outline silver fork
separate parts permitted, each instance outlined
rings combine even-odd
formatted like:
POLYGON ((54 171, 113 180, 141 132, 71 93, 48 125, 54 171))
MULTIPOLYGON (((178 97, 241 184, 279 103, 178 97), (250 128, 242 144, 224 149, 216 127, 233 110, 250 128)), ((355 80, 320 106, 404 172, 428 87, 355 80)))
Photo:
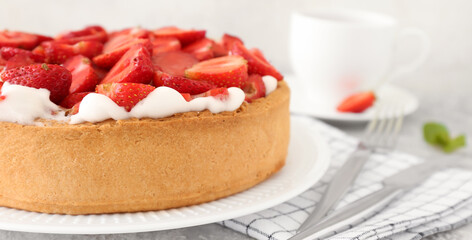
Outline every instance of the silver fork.
MULTIPOLYGON (((402 108, 396 105, 379 103, 374 107, 375 113, 373 118, 366 127, 362 138, 353 154, 349 157, 341 168, 337 172, 328 186, 323 196, 317 205, 314 211, 305 221, 297 231, 300 232, 320 222, 333 207, 338 203, 341 198, 347 191, 359 174, 372 152, 376 151, 380 151, 384 152, 393 150, 395 146, 402 126, 404 113, 402 108)), ((295 235, 292 239, 296 239, 295 235)))

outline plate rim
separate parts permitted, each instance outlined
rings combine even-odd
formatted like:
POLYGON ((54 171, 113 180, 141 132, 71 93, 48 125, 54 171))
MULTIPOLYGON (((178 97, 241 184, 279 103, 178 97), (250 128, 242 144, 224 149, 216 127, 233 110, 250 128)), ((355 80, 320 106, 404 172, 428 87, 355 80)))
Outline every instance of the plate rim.
MULTIPOLYGON (((299 182, 300 186, 277 198, 271 198, 263 202, 251 203, 243 209, 228 210, 222 213, 200 216, 195 218, 186 218, 179 220, 180 224, 175 225, 175 221, 144 222, 131 224, 125 228, 122 224, 116 225, 82 225, 64 224, 52 226, 48 223, 34 224, 13 222, 8 222, 8 219, 0 217, 0 229, 10 231, 57 234, 108 234, 131 233, 167 230, 202 225, 240 217, 270 208, 286 201, 304 192, 321 179, 328 169, 332 160, 330 150, 326 141, 319 133, 315 126, 309 125, 308 121, 312 121, 303 117, 291 116, 291 130, 297 120, 300 123, 306 120, 305 127, 311 127, 313 130, 306 134, 312 139, 312 142, 307 143, 315 146, 316 151, 313 166, 306 174, 312 180, 307 183, 299 182), (312 173, 318 173, 312 177, 312 173)), ((199 206, 213 202, 226 201, 258 186, 265 184, 269 184, 272 177, 251 188, 239 193, 223 198, 206 203, 179 208, 176 209, 192 208, 194 206, 199 206)), ((40 214, 53 217, 54 215, 63 216, 60 214, 49 214, 32 212, 10 208, 4 207, 6 211, 21 212, 26 212, 26 214, 40 214)), ((96 214, 94 215, 76 215, 78 216, 66 215, 70 217, 77 218, 91 216, 98 216, 102 214, 96 214)), ((116 213, 111 215, 142 214, 147 212, 137 212, 135 213, 116 213)), ((175 209, 168 209, 166 210, 152 211, 150 212, 171 211, 175 209)), ((307 177, 297 179, 306 181, 307 177)))

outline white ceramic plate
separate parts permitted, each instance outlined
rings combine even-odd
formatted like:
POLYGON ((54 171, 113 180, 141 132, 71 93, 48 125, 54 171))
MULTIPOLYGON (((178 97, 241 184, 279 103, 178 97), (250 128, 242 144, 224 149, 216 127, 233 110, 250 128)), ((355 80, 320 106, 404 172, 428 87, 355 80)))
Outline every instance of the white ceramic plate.
MULTIPOLYGON (((290 109, 292 113, 307 115, 326 120, 360 122, 369 121, 374 117, 375 113, 374 108, 378 106, 375 106, 361 113, 343 113, 336 111, 335 106, 324 108, 324 109, 311 106, 307 100, 310 96, 304 96, 304 91, 297 88, 295 83, 300 80, 293 76, 287 76, 286 78, 292 90, 292 96, 290 109)), ((402 107, 404 115, 408 115, 416 111, 419 106, 419 102, 416 96, 404 89, 391 85, 384 85, 376 93, 377 99, 376 103, 381 103, 381 106, 393 105, 397 108, 402 107)), ((379 116, 380 119, 383 116, 379 116)))
POLYGON ((206 224, 242 216, 274 206, 292 198, 309 188, 321 178, 330 164, 330 156, 328 146, 316 133, 316 129, 306 123, 307 119, 292 117, 291 140, 286 164, 281 171, 262 183, 248 190, 235 195, 207 203, 193 206, 167 210, 134 213, 118 214, 84 215, 75 216, 69 215, 45 214, 0 207, 0 229, 7 230, 30 232, 47 233, 80 234, 102 234, 140 232, 171 229, 206 224))

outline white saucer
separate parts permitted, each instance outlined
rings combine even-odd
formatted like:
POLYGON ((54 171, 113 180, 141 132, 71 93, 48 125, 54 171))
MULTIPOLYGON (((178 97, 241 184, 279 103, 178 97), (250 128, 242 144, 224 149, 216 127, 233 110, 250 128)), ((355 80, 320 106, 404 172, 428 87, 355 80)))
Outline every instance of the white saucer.
MULTIPOLYGON (((292 113, 312 116, 318 118, 326 120, 339 121, 362 122, 371 120, 374 116, 375 112, 375 106, 361 113, 342 113, 337 111, 335 107, 323 108, 325 109, 310 106, 310 101, 305 100, 310 96, 304 96, 304 91, 298 89, 295 83, 298 80, 294 75, 285 77, 292 91, 290 109, 292 113)), ((404 115, 408 115, 416 111, 419 106, 418 98, 407 90, 391 85, 383 85, 376 93, 378 103, 382 103, 383 106, 393 103, 397 108, 402 107, 404 115)))
POLYGON ((211 223, 243 216, 269 208, 286 201, 300 194, 316 183, 323 176, 330 164, 330 154, 328 145, 317 133, 317 129, 314 128, 309 119, 298 117, 291 117, 291 136, 288 156, 284 167, 272 177, 250 189, 232 196, 206 203, 192 206, 167 210, 132 213, 91 215, 64 215, 37 213, 3 207, 0 207, 0 229, 5 230, 44 233, 77 234, 109 234, 153 231, 180 228, 211 223))

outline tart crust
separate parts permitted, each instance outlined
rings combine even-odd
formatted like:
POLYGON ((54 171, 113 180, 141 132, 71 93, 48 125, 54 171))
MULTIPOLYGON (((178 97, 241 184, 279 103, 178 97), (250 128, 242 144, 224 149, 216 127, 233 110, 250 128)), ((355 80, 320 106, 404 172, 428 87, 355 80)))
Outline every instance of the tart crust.
POLYGON ((88 214, 130 212, 165 209, 203 203, 234 194, 254 186, 278 171, 284 165, 289 141, 289 89, 284 81, 280 81, 276 90, 265 98, 258 99, 250 104, 244 103, 236 111, 213 114, 208 111, 183 113, 160 119, 109 120, 98 123, 86 123, 75 125, 43 120, 44 126, 29 126, 12 123, 0 122, 0 206, 39 212, 66 214, 88 214))

